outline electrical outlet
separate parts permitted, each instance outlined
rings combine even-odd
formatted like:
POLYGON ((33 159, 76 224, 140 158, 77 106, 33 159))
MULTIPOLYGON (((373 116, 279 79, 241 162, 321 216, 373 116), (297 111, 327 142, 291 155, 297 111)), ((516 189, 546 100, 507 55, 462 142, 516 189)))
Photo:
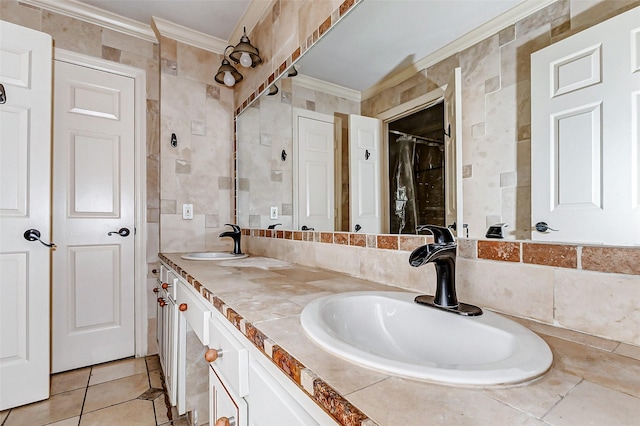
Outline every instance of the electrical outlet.
POLYGON ((275 206, 271 206, 270 211, 270 219, 278 219, 278 208, 275 206))
POLYGON ((193 219, 193 204, 183 204, 182 214, 182 218, 185 220, 189 220, 193 219))

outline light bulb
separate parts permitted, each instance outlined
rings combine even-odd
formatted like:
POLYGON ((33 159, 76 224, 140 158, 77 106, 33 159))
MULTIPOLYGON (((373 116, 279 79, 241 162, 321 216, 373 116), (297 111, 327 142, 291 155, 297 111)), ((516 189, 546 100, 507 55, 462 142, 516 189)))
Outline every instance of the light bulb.
POLYGON ((242 66, 247 68, 252 66, 252 61, 251 56, 247 53, 245 52, 244 54, 243 52, 240 58, 240 63, 242 66))
POLYGON ((225 85, 229 87, 233 87, 235 84, 235 79, 232 75, 230 71, 225 71, 223 81, 225 85))

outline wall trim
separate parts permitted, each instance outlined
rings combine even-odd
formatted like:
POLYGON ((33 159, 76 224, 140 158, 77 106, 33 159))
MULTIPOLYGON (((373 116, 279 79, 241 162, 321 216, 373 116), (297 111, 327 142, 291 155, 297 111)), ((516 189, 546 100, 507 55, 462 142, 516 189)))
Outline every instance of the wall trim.
MULTIPOLYGON (((90 23, 154 43, 158 42, 154 26, 160 35, 168 37, 183 43, 215 53, 222 54, 225 48, 229 45, 229 41, 208 35, 154 16, 151 23, 147 24, 134 20, 76 0, 17 0, 21 3, 90 23)), ((243 33, 243 27, 247 27, 248 32, 252 31, 272 2, 266 1, 252 0, 247 10, 232 33, 230 40, 239 40, 243 33)))
POLYGON ((503 29, 544 8, 558 0, 526 0, 513 8, 437 50, 431 54, 415 62, 392 76, 388 77, 362 92, 362 100, 368 99, 387 89, 396 86, 414 75, 418 72, 438 63, 449 57, 466 49, 490 37, 503 29))
POLYGON ((18 0, 20 3, 25 4, 94 24, 106 28, 149 41, 153 42, 157 42, 156 38, 150 26, 123 16, 74 0, 18 0))
POLYGON ((146 205, 146 76, 145 70, 97 58, 58 48, 55 48, 53 59, 133 78, 135 90, 135 119, 134 123, 135 151, 135 216, 134 249, 135 263, 134 267, 135 323, 135 357, 147 356, 148 313, 147 304, 148 295, 147 286, 147 263, 146 258, 147 236, 146 205))
POLYGON ((361 103, 361 92, 348 88, 301 74, 298 74, 293 80, 292 84, 297 86, 319 91, 355 102, 361 103))
POLYGON ((229 45, 228 41, 202 33, 198 31, 179 25, 155 16, 152 16, 152 27, 156 30, 159 35, 173 39, 177 41, 215 53, 222 54, 225 48, 229 45))

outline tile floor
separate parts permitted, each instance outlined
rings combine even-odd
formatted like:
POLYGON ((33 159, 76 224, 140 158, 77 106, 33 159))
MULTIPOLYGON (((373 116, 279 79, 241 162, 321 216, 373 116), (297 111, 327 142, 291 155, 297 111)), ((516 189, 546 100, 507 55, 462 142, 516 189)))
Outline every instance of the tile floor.
POLYGON ((168 410, 163 389, 160 362, 156 355, 144 358, 126 359, 79 369, 57 374, 51 376, 50 399, 0 412, 0 426, 73 426, 124 425, 128 426, 187 425, 186 417, 178 418, 177 412, 168 410))

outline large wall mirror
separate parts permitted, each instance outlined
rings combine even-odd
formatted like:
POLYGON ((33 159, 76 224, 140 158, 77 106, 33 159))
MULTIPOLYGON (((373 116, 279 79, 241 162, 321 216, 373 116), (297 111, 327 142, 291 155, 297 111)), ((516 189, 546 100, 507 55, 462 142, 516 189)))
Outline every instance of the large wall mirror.
MULTIPOLYGON (((501 188, 504 182, 526 180, 531 161, 519 151, 527 145, 518 143, 518 160, 513 173, 497 173, 498 181, 478 179, 479 185, 496 186, 502 195, 502 217, 499 204, 486 199, 467 175, 491 169, 495 159, 487 158, 486 164, 474 164, 473 172, 461 161, 478 141, 464 140, 462 151, 451 136, 463 136, 455 112, 459 108, 454 97, 445 102, 446 92, 455 89, 455 65, 441 71, 442 77, 421 96, 407 95, 407 102, 395 100, 371 115, 368 95, 379 83, 394 80, 394 75, 477 27, 523 2, 519 0, 492 0, 480 2, 464 2, 465 14, 459 14, 458 2, 434 1, 426 9, 423 2, 364 1, 360 3, 272 85, 271 90, 257 99, 237 117, 237 215, 240 226, 247 228, 312 229, 372 233, 416 233, 416 226, 427 223, 456 227, 458 236, 483 238, 492 220, 510 222, 504 238, 530 239, 533 231, 530 202, 531 185, 513 196, 509 188, 501 188), (504 204, 517 204, 512 217, 504 213, 504 204), (468 230, 459 225, 470 223, 468 230)), ((543 240, 575 241, 547 231, 543 240)), ((473 75, 462 75, 467 87, 473 75)), ((406 83, 398 79, 398 88, 406 83)), ((519 102, 519 97, 508 102, 519 102)))

